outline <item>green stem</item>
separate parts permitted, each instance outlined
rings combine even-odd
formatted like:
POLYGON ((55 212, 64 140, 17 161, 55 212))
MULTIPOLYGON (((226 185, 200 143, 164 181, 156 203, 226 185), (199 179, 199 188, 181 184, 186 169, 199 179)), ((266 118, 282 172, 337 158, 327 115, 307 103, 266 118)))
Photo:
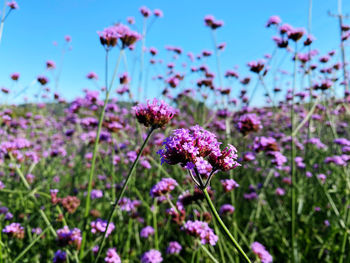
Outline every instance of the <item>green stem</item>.
POLYGON ((136 159, 135 160, 130 169, 125 182, 117 198, 113 204, 107 222, 106 230, 104 233, 99 245, 99 250, 94 262, 97 263, 99 258, 102 251, 102 250, 106 236, 107 230, 112 219, 115 213, 117 207, 119 203, 125 192, 127 186, 129 182, 138 161, 153 132, 156 129, 153 127, 151 127, 145 140, 143 144, 140 149, 136 159))
POLYGON ((202 189, 202 191, 213 215, 219 224, 222 230, 222 232, 231 242, 238 251, 240 256, 246 261, 246 262, 251 263, 250 259, 248 257, 235 239, 230 232, 220 217, 213 204, 209 195, 207 191, 207 189, 202 189))
POLYGON ((42 233, 35 238, 23 251, 13 260, 13 263, 15 263, 22 258, 35 243, 40 240, 41 237, 46 233, 49 228, 46 228, 42 233))
POLYGON ((83 231, 81 247, 80 252, 80 259, 82 259, 84 253, 84 249, 86 241, 87 232, 86 230, 87 220, 89 215, 91 203, 91 197, 92 185, 95 168, 97 154, 98 152, 100 135, 102 128, 102 124, 104 119, 105 111, 109 98, 110 93, 112 89, 115 77, 116 77, 121 57, 124 49, 121 49, 119 54, 112 78, 109 88, 107 85, 108 81, 108 50, 106 50, 106 57, 105 61, 106 73, 106 95, 103 107, 100 114, 98 126, 93 151, 93 157, 92 157, 90 173, 89 174, 88 189, 84 214, 84 218, 83 231))
POLYGON ((291 207, 292 211, 291 212, 292 216, 291 221, 291 239, 292 259, 292 263, 296 262, 297 256, 297 251, 295 241, 296 218, 296 187, 295 164, 295 154, 294 131, 294 94, 296 85, 297 63, 297 42, 295 42, 294 70, 292 94, 290 118, 291 120, 291 153, 290 157, 291 169, 291 185, 292 189, 291 207))

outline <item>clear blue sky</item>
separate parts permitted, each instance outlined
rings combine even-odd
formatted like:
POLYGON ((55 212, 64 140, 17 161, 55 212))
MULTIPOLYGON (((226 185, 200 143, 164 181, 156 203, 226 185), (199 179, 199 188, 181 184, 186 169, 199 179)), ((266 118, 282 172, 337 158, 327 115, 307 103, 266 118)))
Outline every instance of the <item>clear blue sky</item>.
MULTIPOLYGON (((218 41, 227 43, 227 47, 222 58, 222 65, 223 71, 238 65, 241 71, 246 70, 246 62, 263 57, 265 53, 271 53, 274 46, 271 39, 273 32, 264 27, 267 19, 272 15, 279 15, 283 21, 297 27, 307 27, 309 0, 253 0, 236 1, 186 0, 169 1, 164 0, 132 1, 102 0, 47 0, 25 1, 17 0, 21 9, 13 11, 6 21, 2 41, 0 45, 0 86, 13 88, 9 76, 13 72, 21 72, 21 85, 27 85, 45 70, 45 61, 52 60, 59 64, 61 53, 60 49, 64 42, 64 36, 69 34, 72 38, 72 50, 66 55, 60 83, 60 91, 66 99, 70 100, 81 93, 83 88, 95 88, 85 77, 88 72, 95 71, 103 80, 104 64, 104 50, 100 44, 96 32, 118 21, 125 22, 126 17, 135 16, 137 26, 140 28, 142 19, 139 13, 139 7, 145 5, 151 9, 160 8, 164 13, 164 17, 158 20, 153 26, 147 37, 147 47, 154 46, 165 56, 164 46, 168 45, 181 46, 186 53, 190 51, 198 53, 205 49, 212 49, 212 43, 210 33, 203 23, 203 16, 211 14, 225 22, 224 27, 218 30, 218 41), (58 46, 53 45, 54 40, 58 42, 58 46)), ((339 32, 337 19, 327 16, 328 11, 337 12, 337 1, 313 0, 312 32, 317 38, 314 47, 324 52, 339 48, 339 32)), ((155 85, 149 84, 149 98, 159 93, 155 85)), ((343 1, 343 13, 350 13, 350 1, 343 1)), ((214 56, 211 63, 213 72, 216 70, 214 56)), ((131 64, 133 55, 128 51, 129 60, 131 64)), ((114 50, 112 55, 116 56, 118 51, 114 50)), ((39 87, 34 84, 33 89, 39 87)), ((50 74, 45 74, 51 79, 50 74)), ((31 90, 26 93, 31 95, 31 90)))

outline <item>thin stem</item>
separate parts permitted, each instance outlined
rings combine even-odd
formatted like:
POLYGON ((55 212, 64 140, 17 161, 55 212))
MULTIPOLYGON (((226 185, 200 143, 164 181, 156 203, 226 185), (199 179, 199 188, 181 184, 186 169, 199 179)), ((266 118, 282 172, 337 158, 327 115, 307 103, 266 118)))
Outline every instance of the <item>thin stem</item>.
POLYGON ((246 262, 251 263, 250 259, 248 257, 235 239, 230 232, 220 217, 213 204, 209 195, 207 191, 207 189, 202 189, 202 191, 208 204, 213 215, 219 224, 222 230, 222 232, 231 242, 238 251, 240 256, 246 261, 246 262))
POLYGON ((291 207, 292 211, 291 212, 292 216, 291 221, 291 239, 292 259, 292 263, 296 262, 297 256, 297 251, 295 242, 296 216, 296 187, 295 168, 295 164, 294 160, 295 156, 294 131, 294 96, 296 84, 297 64, 297 42, 295 42, 295 53, 293 82, 291 106, 290 116, 291 122, 291 148, 290 163, 291 169, 291 184, 292 190, 291 207))
MULTIPOLYGON (((104 118, 106 107, 108 103, 110 93, 112 89, 115 77, 116 77, 120 61, 122 55, 123 49, 121 49, 119 55, 115 68, 109 88, 106 85, 106 95, 103 107, 100 114, 98 126, 93 151, 93 155, 91 163, 90 173, 89 174, 88 189, 84 214, 84 220, 82 240, 80 254, 80 260, 83 256, 87 233, 86 229, 87 221, 89 215, 91 203, 91 197, 92 185, 95 168, 96 159, 98 151, 99 145, 100 134, 102 129, 102 125, 104 118)), ((109 51, 107 48, 106 53, 105 65, 106 69, 106 83, 108 83, 108 57, 109 51)))
POLYGON ((145 140, 140 149, 136 159, 135 160, 130 169, 122 188, 117 198, 113 204, 107 222, 106 230, 104 233, 99 245, 99 250, 96 257, 94 262, 97 263, 99 258, 102 251, 102 250, 106 236, 107 230, 112 219, 116 211, 116 208, 118 205, 125 192, 127 186, 129 182, 138 161, 152 134, 155 129, 154 127, 151 127, 145 140))
POLYGON ((3 9, 2 12, 3 15, 2 16, 0 27, 0 44, 1 42, 2 36, 4 25, 4 23, 7 16, 8 18, 8 16, 12 9, 9 10, 7 14, 5 14, 7 1, 5 0, 4 3, 3 9))

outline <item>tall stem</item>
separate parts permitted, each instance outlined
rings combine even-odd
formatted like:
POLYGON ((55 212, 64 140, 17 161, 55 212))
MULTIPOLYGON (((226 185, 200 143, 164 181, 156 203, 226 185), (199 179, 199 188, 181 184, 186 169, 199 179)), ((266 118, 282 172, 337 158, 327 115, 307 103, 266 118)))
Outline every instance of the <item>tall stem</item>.
POLYGON ((120 201, 124 194, 131 177, 141 155, 151 136, 155 128, 151 127, 149 131, 147 136, 138 153, 137 157, 131 167, 124 183, 120 192, 118 196, 114 202, 108 218, 107 223, 106 229, 101 240, 99 244, 99 250, 94 262, 97 263, 103 248, 104 243, 106 236, 107 231, 111 221, 116 211, 116 209, 120 201))
POLYGON ((11 11, 13 9, 10 9, 7 15, 5 14, 6 8, 6 6, 7 0, 4 0, 4 4, 2 12, 2 16, 0 24, 0 44, 1 42, 2 36, 4 24, 6 18, 11 11))
MULTIPOLYGON (((82 240, 80 254, 80 258, 82 258, 84 253, 84 249, 86 241, 86 237, 87 233, 86 229, 87 221, 89 215, 91 203, 91 197, 92 185, 95 168, 96 159, 98 151, 99 145, 100 134, 102 129, 102 124, 104 119, 105 111, 109 98, 110 93, 112 89, 115 77, 116 77, 120 61, 122 55, 123 49, 121 49, 119 55, 112 79, 109 88, 106 84, 106 95, 103 107, 100 114, 98 126, 93 151, 93 155, 91 163, 90 173, 89 174, 88 189, 84 214, 84 222, 82 240)), ((107 75, 108 69, 108 50, 106 50, 106 57, 105 61, 106 73, 106 83, 108 83, 108 73, 107 75)))
POLYGON ((340 45, 342 61, 343 75, 343 79, 345 86, 345 91, 349 91, 349 87, 348 78, 346 70, 346 62, 345 51, 344 42, 342 39, 342 31, 343 24, 342 5, 342 0, 338 0, 338 15, 340 31, 340 38, 341 42, 340 45))
POLYGON ((297 42, 295 42, 295 54, 293 79, 293 83, 291 105, 290 117, 291 121, 291 153, 290 157, 291 175, 291 184, 292 190, 291 207, 292 211, 291 226, 291 239, 292 247, 291 245, 292 253, 292 263, 296 262, 297 258, 297 250, 295 241, 296 217, 296 188, 295 167, 295 163, 294 161, 295 157, 294 130, 294 96, 296 85, 297 63, 297 42))
POLYGON ((249 263, 251 262, 250 260, 238 243, 232 235, 220 217, 214 206, 208 193, 206 189, 202 189, 202 191, 213 215, 222 229, 222 233, 228 238, 237 250, 238 251, 240 256, 247 262, 249 263))

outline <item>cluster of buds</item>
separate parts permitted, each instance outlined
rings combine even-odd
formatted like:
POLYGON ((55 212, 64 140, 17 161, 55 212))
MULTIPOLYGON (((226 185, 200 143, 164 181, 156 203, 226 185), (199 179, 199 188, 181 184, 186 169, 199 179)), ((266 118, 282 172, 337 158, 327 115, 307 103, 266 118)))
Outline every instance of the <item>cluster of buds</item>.
POLYGON ((237 123, 237 128, 244 136, 252 132, 256 132, 260 130, 262 127, 261 123, 259 119, 256 114, 243 114, 239 119, 237 123))
POLYGON ((138 106, 133 107, 134 112, 137 119, 140 123, 147 127, 151 127, 155 129, 164 127, 175 115, 176 113, 175 109, 170 106, 163 101, 157 102, 159 101, 155 98, 152 102, 148 101, 146 105, 142 104, 136 105, 138 106))
POLYGON ((218 171, 227 171, 235 168, 240 165, 237 161, 237 151, 235 147, 229 144, 226 148, 220 150, 220 142, 218 142, 216 136, 210 132, 197 125, 187 129, 178 129, 173 131, 172 135, 165 140, 164 143, 165 148, 158 151, 158 153, 161 157, 162 163, 166 162, 171 165, 179 164, 188 169, 191 176, 195 183, 201 188, 206 188, 213 174, 218 171), (202 180, 203 176, 208 177, 207 183, 203 184, 202 180), (199 182, 192 176, 192 171, 194 171, 199 182))
POLYGON ((108 50, 108 49, 117 45, 118 41, 119 39, 122 43, 121 48, 123 49, 127 47, 132 48, 133 46, 141 37, 137 32, 131 30, 128 26, 121 24, 117 24, 106 28, 101 32, 98 32, 100 39, 101 44, 108 50))
POLYGON ((214 16, 210 15, 206 15, 204 19, 205 25, 209 27, 213 30, 214 30, 223 26, 224 22, 220 20, 216 20, 214 16))
POLYGON ((58 242, 60 246, 72 245, 76 247, 75 248, 79 250, 80 248, 82 238, 80 229, 76 228, 75 228, 71 230, 67 227, 69 226, 65 226, 61 229, 59 229, 57 230, 58 242))
POLYGON ((5 233, 10 236, 13 237, 20 239, 23 239, 24 237, 24 228, 19 224, 21 223, 11 223, 11 224, 6 226, 2 231, 4 233, 5 233))

